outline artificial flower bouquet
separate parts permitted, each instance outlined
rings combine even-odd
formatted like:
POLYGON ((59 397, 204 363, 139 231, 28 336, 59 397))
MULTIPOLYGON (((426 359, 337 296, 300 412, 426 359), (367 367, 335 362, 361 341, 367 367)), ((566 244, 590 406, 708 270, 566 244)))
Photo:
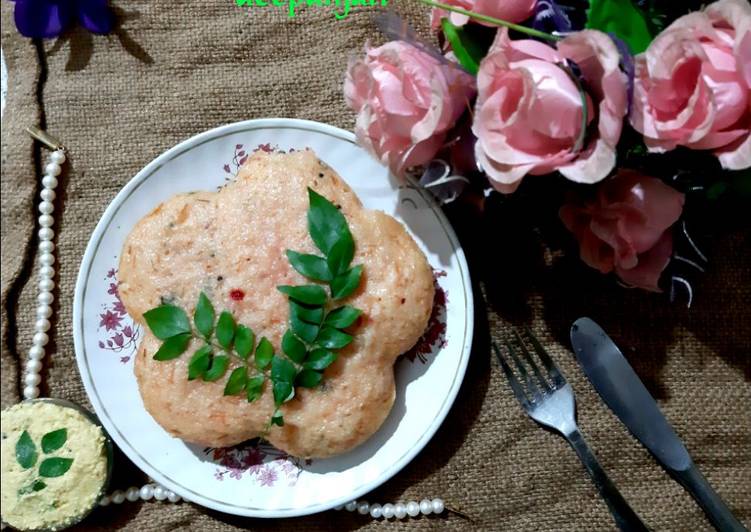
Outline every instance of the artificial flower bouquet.
MULTIPOLYGON (((350 61, 344 85, 345 99, 357 114, 355 130, 359 142, 399 176, 412 176, 445 203, 474 192, 481 198, 500 193, 508 202, 519 196, 530 202, 560 190, 556 206, 558 220, 577 238, 581 260, 603 273, 614 272, 622 284, 654 291, 675 290, 676 281, 691 293, 684 275, 665 275, 668 264, 677 261, 699 272, 707 259, 687 228, 688 209, 706 222, 708 210, 728 214, 724 204, 737 206, 751 196, 751 6, 746 0, 720 0, 704 7, 691 2, 594 0, 587 3, 552 0, 447 0, 443 3, 421 0, 432 7, 431 25, 439 34, 439 47, 421 40, 397 15, 382 15, 376 22, 390 41, 350 61), (689 252, 678 254, 676 239, 680 238, 689 252)), ((748 222, 747 210, 739 218, 748 222)))

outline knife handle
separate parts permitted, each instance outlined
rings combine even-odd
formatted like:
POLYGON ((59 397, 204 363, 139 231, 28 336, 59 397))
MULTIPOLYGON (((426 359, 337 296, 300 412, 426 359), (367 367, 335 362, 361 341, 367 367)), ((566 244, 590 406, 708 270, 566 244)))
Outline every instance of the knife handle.
POLYGON ((732 513, 725 503, 704 477, 692 461, 688 469, 679 471, 673 470, 671 472, 674 476, 694 498, 703 510, 714 527, 718 530, 724 532, 743 532, 747 530, 732 513))
POLYGON ((645 531, 649 530, 621 494, 602 468, 583 436, 577 429, 565 436, 578 455, 585 468, 589 474, 603 499, 606 503, 619 529, 623 531, 645 531))

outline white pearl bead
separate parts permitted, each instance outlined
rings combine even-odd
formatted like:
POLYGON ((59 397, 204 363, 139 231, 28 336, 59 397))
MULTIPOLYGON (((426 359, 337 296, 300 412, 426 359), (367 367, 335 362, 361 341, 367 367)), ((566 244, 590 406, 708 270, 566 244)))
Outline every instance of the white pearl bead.
POLYGON ((434 514, 441 514, 444 510, 445 506, 443 500, 439 498, 435 498, 432 502, 432 510, 434 514))
POLYGON ((401 519, 405 518, 407 514, 405 505, 401 503, 397 503, 395 506, 394 511, 394 515, 397 519, 401 519))
POLYGON ((109 505, 111 501, 110 497, 105 495, 100 499, 99 504, 101 506, 107 506, 109 505))
POLYGON ((43 347, 38 345, 33 345, 29 350, 29 355, 30 359, 38 361, 45 357, 45 351, 43 347))
POLYGON ((51 292, 47 291, 43 291, 38 294, 37 299, 39 304, 42 305, 50 305, 54 300, 54 296, 51 292))
POLYGON ((420 509, 422 514, 424 515, 428 515, 433 512, 432 511, 432 503, 429 499, 425 499, 420 502, 420 509))
POLYGON ((357 503, 357 512, 362 515, 365 515, 369 513, 369 508, 370 508, 369 504, 365 501, 362 501, 357 503))
POLYGON ((175 503, 180 501, 181 497, 175 493, 171 491, 168 491, 167 495, 167 499, 171 502, 175 503))
POLYGON ((357 506, 357 502, 355 501, 350 501, 345 505, 345 509, 350 512, 352 512, 356 510, 357 506))
POLYGON ((382 514, 385 519, 389 519, 393 517, 394 515, 394 505, 389 503, 383 505, 382 510, 382 514))
POLYGON ((55 211, 54 210, 54 205, 52 202, 46 201, 41 201, 38 208, 41 214, 50 214, 55 211))
POLYGON ((54 201, 56 197, 56 193, 52 189, 48 188, 43 188, 40 194, 41 199, 45 201, 52 202, 54 201))
POLYGON ((52 279, 48 278, 44 277, 46 278, 41 278, 38 285, 40 290, 41 291, 45 292, 49 292, 53 290, 55 285, 54 281, 52 279))
POLYGON ((44 214, 39 217, 39 220, 40 226, 45 227, 51 227, 54 223, 54 219, 51 215, 47 214, 44 214))
POLYGON ((417 502, 413 501, 411 501, 407 503, 406 508, 407 514, 412 517, 414 517, 420 514, 420 506, 417 502))
POLYGON ((32 341, 34 345, 41 346, 46 346, 49 341, 49 338, 47 334, 43 332, 38 332, 34 334, 32 341))
POLYGON ((42 182, 43 186, 52 189, 56 188, 58 184, 58 179, 55 177, 50 175, 46 175, 42 178, 42 182))
POLYGON ((135 487, 130 487, 126 492, 125 496, 128 501, 133 502, 139 499, 140 496, 140 492, 139 488, 135 487))
POLYGON ((166 499, 167 495, 165 488, 161 486, 157 485, 153 490, 153 494, 155 499, 161 501, 166 499))
POLYGON ((24 398, 29 399, 34 399, 38 397, 39 393, 39 391, 38 387, 34 386, 25 386, 23 392, 24 398))
POLYGON ((26 367, 26 371, 30 373, 38 373, 41 371, 42 365, 40 360, 36 359, 31 359, 27 362, 26 367))
POLYGON ((116 504, 120 504, 124 502, 125 500, 125 495, 122 491, 118 490, 117 490, 112 493, 111 498, 112 502, 116 504))
POLYGON ((41 240, 38 245, 38 249, 43 253, 51 253, 55 248, 55 244, 50 240, 41 240))
POLYGON ((50 154, 49 159, 50 161, 59 165, 63 164, 66 160, 66 157, 64 151, 60 150, 56 150, 50 154))
POLYGON ((41 241, 42 240, 49 240, 53 239, 54 235, 54 231, 51 228, 47 227, 43 227, 43 228, 39 230, 38 235, 41 241))
POLYGON ((50 306, 48 305, 39 305, 36 312, 37 318, 48 318, 52 315, 52 310, 50 306))
POLYGON ((35 323, 35 331, 41 332, 45 332, 49 330, 51 325, 49 320, 42 318, 43 319, 38 319, 35 323))
POLYGON ((42 266, 52 266, 55 262, 55 256, 50 253, 42 253, 39 258, 39 261, 42 266))
POLYGON ((59 175, 61 173, 61 169, 60 165, 54 162, 50 162, 45 166, 44 170, 45 174, 55 176, 59 175))
POLYGON ((147 484, 143 486, 140 490, 140 496, 142 500, 150 500, 153 496, 153 490, 152 486, 147 484))
POLYGON ((382 515, 382 508, 380 504, 374 504, 370 506, 370 512, 371 517, 376 518, 376 519, 381 517, 382 515))
POLYGON ((30 372, 32 373, 27 373, 24 378, 24 383, 28 386, 36 386, 40 383, 41 379, 39 374, 35 372, 30 372))
POLYGON ((42 278, 54 278, 55 274, 54 268, 50 266, 46 265, 40 267, 39 272, 39 277, 42 278))

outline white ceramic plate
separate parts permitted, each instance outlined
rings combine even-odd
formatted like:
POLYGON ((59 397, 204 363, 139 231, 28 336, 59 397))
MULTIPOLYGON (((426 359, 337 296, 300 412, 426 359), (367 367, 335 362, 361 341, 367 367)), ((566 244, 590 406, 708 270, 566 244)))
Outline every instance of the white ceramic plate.
POLYGON ((473 306, 470 280, 464 254, 448 221, 426 193, 414 187, 396 183, 385 168, 355 144, 353 134, 321 123, 287 119, 263 119, 231 124, 201 134, 185 141, 153 160, 126 185, 107 208, 89 242, 78 277, 74 305, 74 336, 78 367, 87 392, 99 418, 115 442, 133 462, 156 481, 190 501, 222 512, 255 517, 286 517, 323 511, 361 496, 393 476, 419 452, 439 428, 455 398, 464 375, 472 342, 473 306), (366 207, 382 210, 403 222, 426 254, 437 275, 437 306, 419 356, 402 357, 395 366, 397 389, 394 408, 379 432, 350 453, 334 458, 303 463, 266 446, 245 445, 229 449, 204 449, 168 435, 144 410, 132 369, 133 356, 142 331, 125 313, 117 293, 116 271, 123 242, 134 224, 158 204, 179 192, 216 189, 234 174, 248 152, 257 149, 300 149, 309 146, 353 188, 366 207))

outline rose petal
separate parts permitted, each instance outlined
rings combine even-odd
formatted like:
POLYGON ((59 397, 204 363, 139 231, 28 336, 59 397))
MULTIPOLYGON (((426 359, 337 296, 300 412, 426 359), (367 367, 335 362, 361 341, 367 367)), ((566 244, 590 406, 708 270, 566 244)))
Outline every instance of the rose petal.
POLYGON ((667 230, 662 235, 656 244, 649 250, 639 256, 638 263, 635 267, 627 269, 622 268, 616 265, 615 270, 617 275, 626 283, 632 286, 655 292, 661 292, 658 283, 662 273, 669 263, 672 253, 673 248, 672 235, 671 231, 667 230))

